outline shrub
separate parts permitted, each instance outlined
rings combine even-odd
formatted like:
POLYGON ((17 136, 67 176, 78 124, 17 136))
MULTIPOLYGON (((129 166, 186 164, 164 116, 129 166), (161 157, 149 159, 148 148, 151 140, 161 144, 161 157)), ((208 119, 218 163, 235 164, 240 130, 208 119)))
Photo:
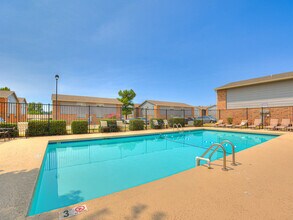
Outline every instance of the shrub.
POLYGON ((49 124, 49 135, 63 135, 67 134, 66 129, 66 121, 62 120, 57 120, 55 121, 50 121, 49 124))
POLYGON ((164 123, 163 119, 156 118, 152 118, 151 120, 150 118, 150 125, 152 129, 160 129, 164 128, 164 123), (154 120, 157 120, 159 125, 160 126, 155 126, 153 123, 154 120))
POLYGON ((195 127, 199 127, 203 126, 203 121, 201 120, 194 120, 194 125, 195 127))
POLYGON ((144 125, 145 125, 143 120, 139 119, 132 119, 134 120, 130 120, 129 125, 129 130, 133 131, 138 130, 144 130, 144 125))
POLYGON ((44 136, 49 134, 49 130, 48 121, 29 121, 28 124, 28 136, 44 136))
POLYGON ((0 128, 14 128, 17 130, 11 131, 9 133, 10 137, 18 137, 19 133, 18 128, 16 123, 1 123, 0 126, 0 128))
POLYGON ((88 121, 73 121, 71 124, 71 130, 72 134, 84 134, 88 133, 88 121))
POLYGON ((60 120, 56 120, 58 121, 50 121, 48 124, 48 121, 29 121, 28 124, 28 135, 31 136, 37 136, 56 135, 65 135, 66 133, 66 121, 60 120))
POLYGON ((119 128, 117 126, 117 120, 115 119, 109 119, 105 118, 107 119, 101 119, 101 121, 106 121, 107 123, 107 127, 100 127, 100 132, 118 132, 119 130, 119 128))
POLYGON ((186 126, 185 125, 185 119, 183 118, 171 118, 173 119, 169 119, 169 126, 172 127, 173 127, 174 124, 181 124, 182 127, 186 126))
POLYGON ((228 117, 227 120, 228 124, 232 124, 233 122, 233 118, 232 117, 228 117))

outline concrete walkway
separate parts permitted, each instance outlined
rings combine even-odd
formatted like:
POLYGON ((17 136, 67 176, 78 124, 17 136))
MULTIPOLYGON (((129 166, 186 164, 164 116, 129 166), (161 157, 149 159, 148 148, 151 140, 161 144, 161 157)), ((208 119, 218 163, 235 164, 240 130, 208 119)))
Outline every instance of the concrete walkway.
MULTIPOLYGON (((237 153, 237 161, 239 165, 235 167, 230 166, 231 170, 225 172, 221 170, 221 161, 215 161, 212 165, 213 169, 208 169, 204 166, 193 169, 156 181, 93 200, 81 203, 87 205, 88 211, 71 219, 132 219, 151 219, 155 220, 178 219, 293 219, 293 133, 287 133, 272 140, 241 152, 237 153)), ((43 157, 48 141, 82 138, 93 138, 117 135, 117 134, 98 134, 45 137, 13 140, 0 145, 0 219, 58 219, 58 210, 31 217, 26 217, 33 192, 43 157)), ((162 131, 151 131, 118 133, 118 135, 128 135, 158 132, 162 131)), ((163 130, 167 133, 172 130, 163 130)), ((264 131, 266 133, 272 132, 264 131)))

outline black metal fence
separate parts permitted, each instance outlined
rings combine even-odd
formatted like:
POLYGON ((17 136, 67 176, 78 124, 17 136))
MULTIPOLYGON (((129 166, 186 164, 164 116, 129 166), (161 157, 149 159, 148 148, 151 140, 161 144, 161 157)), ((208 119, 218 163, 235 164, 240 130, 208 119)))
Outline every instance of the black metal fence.
POLYGON ((145 124, 149 124, 149 120, 153 118, 167 119, 168 120, 172 118, 194 118, 194 112, 192 108, 188 109, 152 109, 134 108, 132 112, 126 116, 124 115, 121 107, 115 106, 80 105, 66 104, 58 105, 35 103, 18 103, 0 102, 0 124, 4 124, 17 123, 20 130, 25 130, 27 127, 27 122, 33 120, 44 121, 48 121, 48 123, 53 120, 65 120, 67 125, 67 130, 71 130, 71 122, 78 120, 88 121, 90 131, 96 130, 102 119, 115 119, 123 121, 127 125, 132 118, 138 118, 145 120, 145 124))
POLYGON ((271 119, 275 119, 278 120, 278 123, 281 124, 283 119, 288 119, 292 124, 293 120, 293 106, 280 106, 276 107, 269 107, 249 108, 229 109, 217 110, 217 119, 223 120, 225 124, 229 121, 233 123, 234 124, 240 124, 242 120, 246 120, 248 121, 248 125, 250 125, 254 124, 255 119, 259 119, 261 122, 261 128, 263 128, 271 123, 271 119))
POLYGON ((160 109, 152 109, 134 108, 132 112, 127 117, 124 115, 121 107, 113 106, 81 105, 75 105, 71 104, 65 105, 58 105, 35 103, 18 103, 0 102, 0 126, 9 123, 17 123, 20 131, 25 130, 27 126, 27 122, 33 120, 43 121, 60 120, 66 121, 67 126, 67 130, 71 130, 71 125, 72 121, 81 120, 88 121, 89 126, 89 130, 93 131, 97 129, 102 119, 115 119, 123 121, 126 125, 133 118, 142 118, 148 125, 150 119, 155 118, 166 119, 168 120, 172 118, 185 118, 187 123, 187 121, 196 118, 204 123, 210 123, 220 119, 224 120, 225 123, 232 119, 233 124, 239 124, 243 120, 248 120, 248 124, 253 124, 255 119, 261 119, 263 126, 270 124, 270 119, 278 119, 281 124, 282 119, 289 119, 293 122, 293 106, 275 107, 245 108, 238 109, 212 110, 205 111, 206 117, 202 117, 204 112, 196 112, 193 108, 175 109, 168 108, 160 109))
POLYGON ((191 108, 189 109, 152 109, 134 108, 132 113, 128 114, 127 119, 123 114, 122 108, 114 106, 110 107, 106 106, 88 105, 63 105, 58 105, 34 103, 24 104, 20 103, 16 103, 0 102, 0 116, 2 121, 6 121, 7 123, 24 122, 31 120, 65 120, 69 122, 73 120, 89 120, 89 122, 94 124, 98 119, 109 118, 114 118, 124 120, 131 118, 143 117, 148 119, 153 118, 157 118, 168 119, 176 117, 181 117, 185 118, 190 117, 194 117, 194 113, 191 108))

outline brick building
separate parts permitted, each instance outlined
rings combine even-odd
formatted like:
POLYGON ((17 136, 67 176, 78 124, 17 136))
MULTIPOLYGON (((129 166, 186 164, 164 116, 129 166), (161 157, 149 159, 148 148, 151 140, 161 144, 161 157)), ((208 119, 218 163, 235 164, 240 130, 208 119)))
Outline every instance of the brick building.
POLYGON ((150 100, 146 100, 139 106, 140 112, 140 116, 142 117, 146 117, 146 115, 148 119, 153 118, 163 118, 182 117, 186 117, 184 118, 190 117, 194 117, 194 107, 190 105, 184 103, 172 102, 160 101, 150 100))
POLYGON ((194 106, 194 110, 195 114, 194 112, 195 117, 206 116, 211 116, 216 117, 217 115, 217 107, 216 105, 213 105, 209 106, 194 106))
POLYGON ((27 120, 26 119, 26 115, 28 106, 25 98, 19 98, 14 91, 4 91, 0 90, 0 122, 13 123, 14 123, 27 120))
POLYGON ((112 117, 121 118, 121 109, 122 103, 114 98, 108 98, 90 97, 84 96, 62 95, 58 95, 57 99, 58 101, 56 102, 56 95, 52 93, 52 99, 53 107, 52 116, 55 121, 56 117, 56 105, 57 103, 57 119, 64 120, 69 124, 74 120, 88 120, 90 123, 97 124, 100 119, 105 118, 114 118, 112 117))
POLYGON ((218 117, 226 122, 228 117, 233 117, 233 123, 240 123, 241 120, 248 119, 249 123, 253 123, 254 119, 258 118, 262 119, 265 125, 272 118, 281 120, 286 118, 293 120, 293 72, 289 72, 285 73, 277 74, 252 79, 239 81, 230 83, 215 89, 217 93, 217 103, 218 117))
POLYGON ((128 119, 131 118, 135 118, 139 117, 140 113, 140 107, 139 109, 140 104, 136 104, 138 103, 134 104, 132 113, 126 117, 128 117, 128 119))
POLYGON ((19 109, 19 118, 18 122, 25 122, 27 121, 28 105, 28 104, 25 98, 18 97, 19 109))

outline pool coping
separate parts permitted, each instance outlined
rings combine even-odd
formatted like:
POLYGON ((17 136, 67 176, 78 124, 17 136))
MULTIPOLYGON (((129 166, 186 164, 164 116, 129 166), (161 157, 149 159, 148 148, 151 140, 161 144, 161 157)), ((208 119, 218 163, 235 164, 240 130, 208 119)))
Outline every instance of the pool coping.
MULTIPOLYGON (((163 129, 159 129, 155 130, 148 130, 152 132, 150 133, 143 133, 146 132, 136 131, 140 133, 130 133, 126 132, 122 133, 121 132, 113 133, 115 132, 109 133, 102 133, 108 136, 96 137, 89 137, 62 139, 61 141, 60 139, 54 140, 48 140, 48 144, 51 143, 78 141, 92 140, 107 139, 120 138, 129 137, 133 137, 149 135, 160 134, 178 133, 181 132, 177 130, 163 129)), ((288 133, 288 132, 281 131, 267 130, 260 129, 256 130, 241 129, 213 128, 202 127, 194 128, 185 127, 182 131, 189 131, 206 130, 210 130, 227 132, 244 133, 258 134, 269 135, 282 135, 288 133)), ((61 137, 59 136, 52 136, 55 137, 61 137)))
MULTIPOLYGON (((17 217, 20 219, 47 219, 58 218, 58 212, 64 208, 59 209, 33 216, 27 216, 31 200, 36 186, 39 173, 46 150, 48 143, 54 142, 84 140, 103 139, 125 137, 137 136, 149 134, 149 135, 163 133, 169 133, 178 132, 171 129, 166 129, 162 130, 152 130, 131 132, 119 133, 96 134, 76 135, 60 136, 38 137, 31 138, 25 139, 19 139, 15 140, 5 143, 1 144, 1 153, 0 162, 4 161, 4 165, 1 169, 0 175, 13 172, 17 173, 23 170, 28 170, 37 169, 37 171, 27 180, 27 184, 21 184, 26 187, 19 186, 24 190, 28 192, 24 197, 24 202, 17 217), (28 149, 29 151, 27 155, 22 155, 19 159, 18 164, 8 165, 4 159, 5 155, 5 150, 7 150, 11 147, 16 151, 20 149, 19 145, 23 144, 27 147, 33 145, 38 145, 38 147, 32 149, 28 149), (34 159, 30 164, 27 164, 27 160, 34 159), (38 155, 36 158, 31 155, 38 155)), ((239 129, 215 128, 193 128, 195 127, 189 128, 188 127, 183 129, 184 131, 203 130, 210 130, 234 132, 258 134, 279 135, 281 136, 274 139, 286 136, 291 137, 293 136, 293 133, 278 131, 257 130, 239 129)), ((5 198, 0 198, 0 204, 4 203, 5 198)), ((10 153, 14 154, 13 151, 7 154, 9 159, 11 157, 10 153)), ((98 199, 88 200, 92 202, 96 200, 100 200, 102 198, 96 198, 98 199)), ((131 189, 128 189, 121 192, 129 191, 131 189)), ((21 207, 14 207, 14 209, 18 209, 21 207)), ((174 176, 166 177, 167 178, 171 178, 174 176)), ((143 186, 151 183, 148 183, 141 186, 143 186)), ((7 214, 9 217, 9 210, 7 214)), ((264 145, 261 144, 257 146, 264 145)), ((119 194, 119 192, 114 194, 119 194)), ((82 203, 87 203, 87 201, 82 203)), ((238 154, 242 152, 236 153, 238 154)))

